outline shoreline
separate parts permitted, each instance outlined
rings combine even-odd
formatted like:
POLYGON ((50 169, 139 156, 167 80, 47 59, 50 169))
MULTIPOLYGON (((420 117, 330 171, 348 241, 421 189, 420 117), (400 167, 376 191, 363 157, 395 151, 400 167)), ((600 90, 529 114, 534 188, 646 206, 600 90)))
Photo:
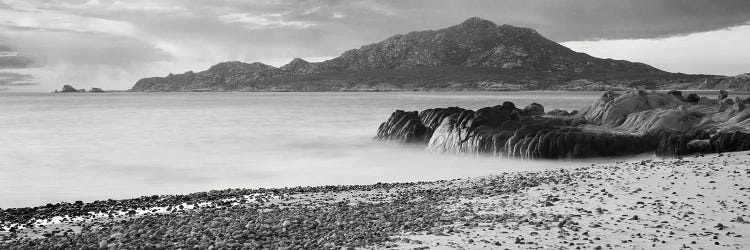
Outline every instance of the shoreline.
MULTIPOLYGON (((394 89, 390 90, 350 90, 328 91, 314 91, 284 90, 235 90, 221 91, 217 90, 205 91, 143 91, 121 90, 107 90, 103 92, 4 92, 7 93, 50 93, 54 94, 89 93, 333 93, 386 92, 473 92, 605 92, 609 90, 589 90, 567 89, 531 89, 509 90, 474 89, 394 89)), ((645 91, 665 92, 664 93, 675 90, 679 91, 688 92, 713 93, 725 89, 650 89, 645 91)), ((750 91, 744 90, 738 90, 726 89, 730 94, 741 95, 745 95, 750 94, 750 91)), ((612 91, 631 91, 639 89, 612 89, 612 91)))
POLYGON ((187 195, 154 196, 96 203, 62 203, 55 207, 36 207, 36 211, 0 209, 5 230, 0 230, 0 248, 11 248, 32 246, 105 247, 125 248, 137 246, 166 247, 173 248, 191 246, 223 248, 339 248, 343 247, 415 249, 440 248, 540 248, 545 246, 555 249, 583 247, 618 248, 642 248, 719 247, 733 249, 750 248, 750 212, 747 204, 750 199, 750 172, 748 151, 669 159, 630 161, 602 164, 591 164, 577 168, 505 173, 490 176, 429 182, 381 183, 370 185, 329 186, 271 189, 235 189, 195 193, 187 195), (86 216, 82 219, 38 224, 33 227, 17 227, 10 233, 8 221, 20 222, 32 218, 53 218, 53 215, 86 216), (195 209, 185 205, 205 204, 195 209), (164 209, 151 211, 156 206, 164 209))

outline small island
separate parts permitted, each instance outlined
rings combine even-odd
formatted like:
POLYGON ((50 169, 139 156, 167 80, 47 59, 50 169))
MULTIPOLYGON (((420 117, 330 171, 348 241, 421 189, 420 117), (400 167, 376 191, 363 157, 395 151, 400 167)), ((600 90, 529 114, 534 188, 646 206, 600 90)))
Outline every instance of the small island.
POLYGON ((88 91, 85 89, 77 89, 74 87, 68 84, 64 85, 63 85, 62 89, 58 91, 59 90, 55 90, 54 93, 83 93, 88 92, 95 93, 106 92, 100 88, 93 87, 88 91))

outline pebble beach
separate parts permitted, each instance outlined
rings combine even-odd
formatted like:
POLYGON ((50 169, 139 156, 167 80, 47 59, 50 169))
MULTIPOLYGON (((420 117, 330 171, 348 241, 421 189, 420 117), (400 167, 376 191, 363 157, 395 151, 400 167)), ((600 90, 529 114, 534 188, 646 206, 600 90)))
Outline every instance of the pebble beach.
POLYGON ((684 157, 592 164, 583 162, 578 168, 506 173, 476 178, 406 183, 381 183, 370 185, 303 187, 275 189, 231 189, 181 195, 147 196, 134 199, 62 203, 30 208, 8 208, 0 210, 0 249, 299 249, 634 249, 647 248, 670 249, 750 249, 750 154, 746 151, 684 157))

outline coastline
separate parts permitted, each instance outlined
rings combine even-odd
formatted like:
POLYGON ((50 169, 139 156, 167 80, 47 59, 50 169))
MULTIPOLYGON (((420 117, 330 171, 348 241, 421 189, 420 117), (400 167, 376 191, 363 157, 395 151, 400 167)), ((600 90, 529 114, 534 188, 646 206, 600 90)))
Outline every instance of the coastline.
MULTIPOLYGON (((316 91, 312 90, 308 91, 298 90, 227 90, 193 91, 189 90, 183 91, 143 91, 121 90, 108 90, 101 92, 11 92, 0 92, 12 94, 34 93, 69 94, 95 94, 118 93, 359 93, 382 92, 386 93, 391 92, 485 92, 489 93, 502 92, 589 92, 605 92, 608 90, 588 90, 566 89, 533 89, 511 90, 466 89, 393 89, 391 90, 349 90, 327 91, 316 91)), ((723 89, 655 89, 653 90, 646 90, 650 92, 665 93, 676 90, 677 91, 706 94, 717 93, 723 89)), ((729 94, 743 96, 750 95, 750 91, 744 90, 736 90, 728 89, 729 94)), ((638 89, 618 89, 612 91, 629 91, 638 89)))
POLYGON ((393 247, 399 249, 456 248, 550 248, 555 249, 583 247, 604 248, 678 248, 682 247, 744 249, 750 247, 750 214, 748 210, 750 174, 748 151, 677 158, 618 162, 609 164, 581 164, 581 168, 505 173, 483 177, 427 182, 399 183, 381 183, 370 185, 306 187, 275 189, 235 189, 171 196, 157 196, 97 203, 72 203, 32 209, 0 210, 4 228, 0 233, 0 248, 91 247, 126 248, 138 246, 162 247, 241 248, 376 248, 393 247), (20 222, 31 218, 54 219, 50 221, 38 221, 34 227, 17 227, 11 232, 9 220, 20 222))

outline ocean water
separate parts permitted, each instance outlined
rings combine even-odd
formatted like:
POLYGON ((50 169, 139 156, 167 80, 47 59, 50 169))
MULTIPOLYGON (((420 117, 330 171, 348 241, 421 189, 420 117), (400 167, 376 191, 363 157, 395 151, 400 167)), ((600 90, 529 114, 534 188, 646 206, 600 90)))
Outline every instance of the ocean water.
POLYGON ((574 161, 526 161, 462 155, 440 155, 428 152, 419 147, 372 141, 380 123, 386 120, 395 109, 422 110, 427 108, 455 106, 474 109, 510 101, 521 107, 537 101, 547 109, 579 109, 592 104, 602 92, 372 92, 368 93, 108 93, 96 94, 0 93, 0 208, 33 206, 62 201, 113 199, 129 198, 155 194, 177 194, 217 189, 297 186, 301 185, 366 184, 385 182, 423 181, 478 176, 502 172, 573 166, 582 164, 574 161))

